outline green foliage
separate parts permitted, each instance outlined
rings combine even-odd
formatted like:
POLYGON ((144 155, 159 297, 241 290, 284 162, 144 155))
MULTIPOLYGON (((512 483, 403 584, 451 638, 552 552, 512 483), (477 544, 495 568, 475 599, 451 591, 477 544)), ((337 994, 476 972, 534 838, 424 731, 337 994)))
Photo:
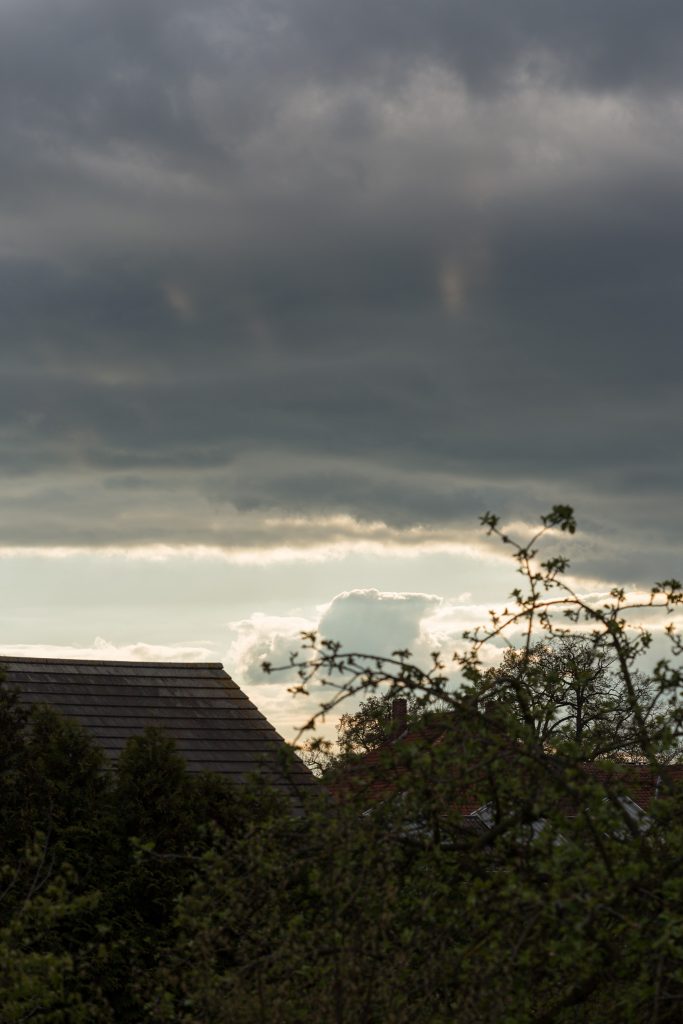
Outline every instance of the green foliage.
POLYGON ((97 894, 79 895, 74 872, 66 864, 58 871, 48 867, 46 861, 48 846, 46 837, 38 836, 34 844, 28 847, 18 862, 4 864, 0 869, 1 900, 0 905, 0 1018, 4 1024, 24 1021, 49 1022, 110 1022, 111 1016, 108 1009, 85 979, 91 965, 87 961, 91 952, 87 946, 70 952, 64 938, 84 915, 91 914, 97 903, 97 894), (7 906, 11 896, 11 909, 7 906))
POLYGON ((679 1021, 683 991, 679 946, 683 915, 678 864, 681 847, 681 801, 662 799, 646 832, 636 829, 619 804, 605 799, 605 786, 590 783, 572 764, 548 760, 539 772, 538 752, 516 753, 503 733, 474 720, 463 748, 455 733, 437 747, 414 751, 411 764, 387 763, 390 775, 409 770, 397 790, 368 816, 356 800, 318 807, 301 827, 275 820, 204 856, 193 890, 178 902, 178 943, 159 974, 147 1008, 153 1020, 167 1024, 258 1024, 262 1021, 291 1024, 315 1019, 352 1024, 428 1024, 457 1020, 459 1024, 550 1022, 564 1024, 679 1021), (482 774, 480 794, 494 805, 494 828, 479 832, 467 827, 452 802, 468 778, 475 753, 482 774))
POLYGON ((140 1021, 143 1011, 137 992, 138 977, 153 968, 172 939, 172 919, 177 897, 190 886, 197 859, 213 843, 215 828, 224 836, 241 830, 258 805, 254 798, 238 796, 222 778, 189 775, 172 742, 160 730, 148 730, 128 743, 114 772, 106 766, 100 750, 80 727, 44 706, 22 709, 14 693, 0 686, 0 819, 2 842, 0 857, 0 1022, 140 1021))
MULTIPOLYGON (((670 616, 683 601, 680 584, 674 579, 655 584, 645 599, 615 587, 607 600, 592 604, 570 585, 568 555, 541 553, 546 540, 577 532, 572 508, 557 505, 526 542, 518 542, 491 513, 481 518, 486 531, 510 547, 522 581, 502 611, 492 611, 488 625, 464 635, 468 645, 454 656, 461 684, 454 688, 438 652, 426 670, 412 665, 407 651, 386 658, 351 650, 308 633, 284 670, 297 669, 303 693, 320 681, 331 695, 320 705, 323 716, 349 698, 366 695, 359 714, 345 720, 353 743, 381 739, 384 707, 396 696, 409 696, 425 710, 435 703, 450 710, 436 739, 426 727, 423 742, 387 745, 365 773, 358 764, 335 791, 353 807, 370 849, 405 851, 405 861, 363 862, 336 835, 330 846, 308 838, 301 851, 307 862, 322 848, 328 860, 314 869, 320 877, 335 878, 344 866, 362 883, 363 896, 352 904, 349 926, 362 938, 384 921, 387 938, 378 957, 381 982, 369 995, 356 980, 368 966, 364 942, 333 946, 335 887, 321 894, 303 933, 317 935, 307 954, 312 988, 325 994, 323 1019, 349 1022, 388 1020, 584 1024, 681 1020, 683 1009, 680 939, 683 926, 681 794, 666 766, 681 746, 680 669, 672 660, 683 653, 683 643, 673 624, 668 628, 672 654, 646 676, 639 665, 653 638, 639 620, 653 609, 670 616), (634 763, 649 768, 660 797, 644 818, 628 811, 634 763), (492 644, 509 648, 495 670, 486 654, 492 644), (334 1003, 330 981, 334 961, 342 994, 334 1003), (486 825, 465 813, 480 806, 486 825), (598 757, 599 775, 585 766, 598 757), (415 981, 427 975, 425 991, 415 981)), ((304 1015, 295 995, 272 972, 267 978, 286 1003, 268 1019, 254 1011, 245 1020, 300 1020, 304 1015)), ((273 958, 305 955, 273 930, 273 958)))

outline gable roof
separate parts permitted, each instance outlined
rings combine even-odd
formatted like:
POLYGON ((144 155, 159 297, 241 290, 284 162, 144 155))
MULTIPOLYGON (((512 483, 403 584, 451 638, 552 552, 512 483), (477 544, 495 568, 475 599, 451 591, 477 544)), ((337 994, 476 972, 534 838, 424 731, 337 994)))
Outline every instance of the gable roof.
POLYGON ((285 769, 286 742, 218 663, 162 663, 17 657, 0 658, 5 683, 17 689, 21 704, 44 703, 86 727, 110 760, 116 760, 129 738, 141 734, 147 726, 161 727, 172 737, 190 772, 209 770, 227 776, 233 783, 243 784, 251 773, 257 773, 273 785, 295 789, 316 784, 309 769, 295 756, 285 769))

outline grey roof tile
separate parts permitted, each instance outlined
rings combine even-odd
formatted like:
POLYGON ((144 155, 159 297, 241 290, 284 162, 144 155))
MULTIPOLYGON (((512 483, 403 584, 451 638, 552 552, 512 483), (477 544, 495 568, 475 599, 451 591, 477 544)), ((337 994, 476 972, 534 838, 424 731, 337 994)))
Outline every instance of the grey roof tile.
POLYGON ((83 725, 92 734, 110 759, 115 760, 130 737, 141 734, 146 726, 161 726, 174 740, 191 773, 211 769, 242 783, 255 771, 275 784, 299 791, 316 783, 313 776, 298 758, 287 771, 283 767, 284 740, 218 663, 158 663, 1 657, 6 683, 17 688, 22 704, 46 703, 83 725))

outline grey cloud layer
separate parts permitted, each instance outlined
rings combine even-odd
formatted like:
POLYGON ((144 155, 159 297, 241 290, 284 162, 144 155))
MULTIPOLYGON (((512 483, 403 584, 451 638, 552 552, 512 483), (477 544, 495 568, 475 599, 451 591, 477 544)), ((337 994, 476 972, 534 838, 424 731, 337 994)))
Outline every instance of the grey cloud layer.
POLYGON ((645 529, 669 553, 677 551, 681 459, 676 427, 680 405, 683 244, 681 110, 683 11, 678 3, 615 2, 338 3, 302 0, 234 4, 65 0, 0 4, 0 308, 3 320, 0 461, 5 476, 2 543, 208 542, 229 532, 235 543, 268 543, 268 511, 350 514, 394 525, 463 523, 490 504, 517 515, 550 500, 575 500, 592 525, 615 514, 628 538, 645 529))

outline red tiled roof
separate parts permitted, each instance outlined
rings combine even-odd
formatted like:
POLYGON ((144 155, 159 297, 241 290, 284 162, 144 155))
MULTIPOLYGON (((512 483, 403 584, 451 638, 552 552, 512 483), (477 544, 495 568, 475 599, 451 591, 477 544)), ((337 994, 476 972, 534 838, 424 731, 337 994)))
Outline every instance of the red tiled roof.
MULTIPOLYGON (((457 736, 457 726, 452 715, 409 730, 361 757, 328 783, 329 791, 335 799, 359 798, 371 807, 403 791, 411 769, 409 751, 419 749, 430 750, 457 736)), ((683 764, 667 766, 658 771, 643 763, 584 762, 581 767, 588 777, 605 786, 610 785, 621 791, 646 812, 657 798, 666 794, 669 787, 683 784, 683 764)), ((486 799, 483 793, 485 781, 483 774, 479 770, 464 771, 456 801, 448 805, 465 816, 482 806, 486 799)), ((515 748, 512 743, 506 753, 504 743, 499 751, 512 757, 515 748)), ((457 771, 463 773, 461 764, 457 771)))
POLYGON ((683 765, 670 765, 657 770, 643 764, 628 763, 608 765, 602 762, 583 763, 582 768, 589 777, 604 785, 611 784, 623 789, 633 801, 646 811, 657 798, 666 794, 669 787, 683 784, 683 765))

